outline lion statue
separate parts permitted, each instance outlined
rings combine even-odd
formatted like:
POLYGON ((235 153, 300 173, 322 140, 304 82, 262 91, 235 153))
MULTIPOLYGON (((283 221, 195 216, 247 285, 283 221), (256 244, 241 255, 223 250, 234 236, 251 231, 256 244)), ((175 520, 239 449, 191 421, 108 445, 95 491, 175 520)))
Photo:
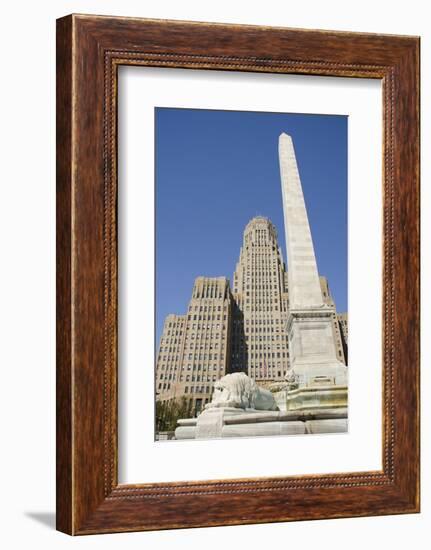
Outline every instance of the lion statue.
POLYGON ((214 386, 214 394, 211 402, 206 405, 205 409, 213 408, 232 407, 236 408, 275 411, 279 409, 278 408, 271 392, 258 386, 255 381, 242 372, 226 375, 216 382, 214 386))

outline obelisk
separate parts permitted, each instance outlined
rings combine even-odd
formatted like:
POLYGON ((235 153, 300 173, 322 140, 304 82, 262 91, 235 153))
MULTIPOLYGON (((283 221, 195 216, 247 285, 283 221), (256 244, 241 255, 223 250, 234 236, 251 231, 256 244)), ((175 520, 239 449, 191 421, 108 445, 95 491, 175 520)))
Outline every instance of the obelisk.
POLYGON ((288 274, 289 302, 292 309, 314 306, 319 307, 323 306, 323 301, 316 261, 310 228, 292 139, 289 135, 282 133, 279 139, 279 157, 282 188, 283 206, 287 253, 289 265, 288 274))
POLYGON ((347 369, 337 358, 332 325, 335 308, 324 303, 306 207, 292 139, 289 135, 282 133, 279 138, 279 156, 288 265, 288 285, 289 299, 288 334, 291 366, 298 377, 300 387, 311 387, 324 382, 335 385, 346 384, 347 369))

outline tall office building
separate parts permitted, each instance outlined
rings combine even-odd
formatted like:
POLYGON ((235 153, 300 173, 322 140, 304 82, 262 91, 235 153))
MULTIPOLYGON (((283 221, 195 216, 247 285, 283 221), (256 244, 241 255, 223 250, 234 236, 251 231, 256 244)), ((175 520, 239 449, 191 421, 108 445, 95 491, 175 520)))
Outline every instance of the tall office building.
POLYGON ((246 226, 239 258, 233 278, 233 294, 235 305, 233 312, 233 324, 231 354, 231 371, 243 371, 259 382, 279 380, 283 378, 289 366, 289 356, 286 326, 288 302, 287 276, 281 252, 277 242, 277 235, 275 227, 268 219, 259 216, 252 219, 246 226))
POLYGON ((156 376, 156 399, 162 401, 186 397, 193 414, 197 414, 211 398, 214 382, 229 372, 229 356, 231 337, 232 299, 228 280, 224 277, 214 278, 198 277, 195 282, 187 314, 182 316, 168 315, 165 322, 157 359, 156 376))

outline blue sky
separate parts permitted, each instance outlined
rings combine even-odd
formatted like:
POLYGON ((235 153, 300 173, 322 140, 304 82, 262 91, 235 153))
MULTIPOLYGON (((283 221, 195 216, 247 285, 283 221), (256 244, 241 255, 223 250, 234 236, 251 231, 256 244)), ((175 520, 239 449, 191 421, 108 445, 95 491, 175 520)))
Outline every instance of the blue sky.
POLYGON ((278 155, 278 136, 283 132, 292 135, 312 233, 319 273, 327 277, 338 311, 347 311, 347 116, 156 108, 156 341, 158 345, 165 316, 170 313, 182 314, 186 311, 196 276, 226 276, 231 280, 239 254, 244 227, 253 216, 260 215, 270 218, 276 227, 285 262, 286 255, 278 155))

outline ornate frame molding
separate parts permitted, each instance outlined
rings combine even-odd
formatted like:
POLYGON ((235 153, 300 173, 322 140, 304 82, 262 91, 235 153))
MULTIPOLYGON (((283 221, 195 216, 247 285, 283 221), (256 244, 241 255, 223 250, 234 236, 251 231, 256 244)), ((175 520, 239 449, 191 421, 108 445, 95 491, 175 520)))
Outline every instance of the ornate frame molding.
POLYGON ((414 512, 419 510, 418 372, 419 364, 419 247, 419 118, 418 107, 419 43, 418 38, 226 25, 72 15, 58 21, 57 97, 58 101, 57 136, 58 255, 57 514, 57 528, 71 534, 197 526, 414 512), (383 330, 383 471, 340 474, 119 486, 117 475, 117 230, 116 226, 117 166, 117 73, 119 65, 129 65, 334 76, 381 79, 383 83, 384 125, 384 163, 383 186, 384 201, 383 330), (253 505, 253 496, 259 494, 259 506, 253 505))

